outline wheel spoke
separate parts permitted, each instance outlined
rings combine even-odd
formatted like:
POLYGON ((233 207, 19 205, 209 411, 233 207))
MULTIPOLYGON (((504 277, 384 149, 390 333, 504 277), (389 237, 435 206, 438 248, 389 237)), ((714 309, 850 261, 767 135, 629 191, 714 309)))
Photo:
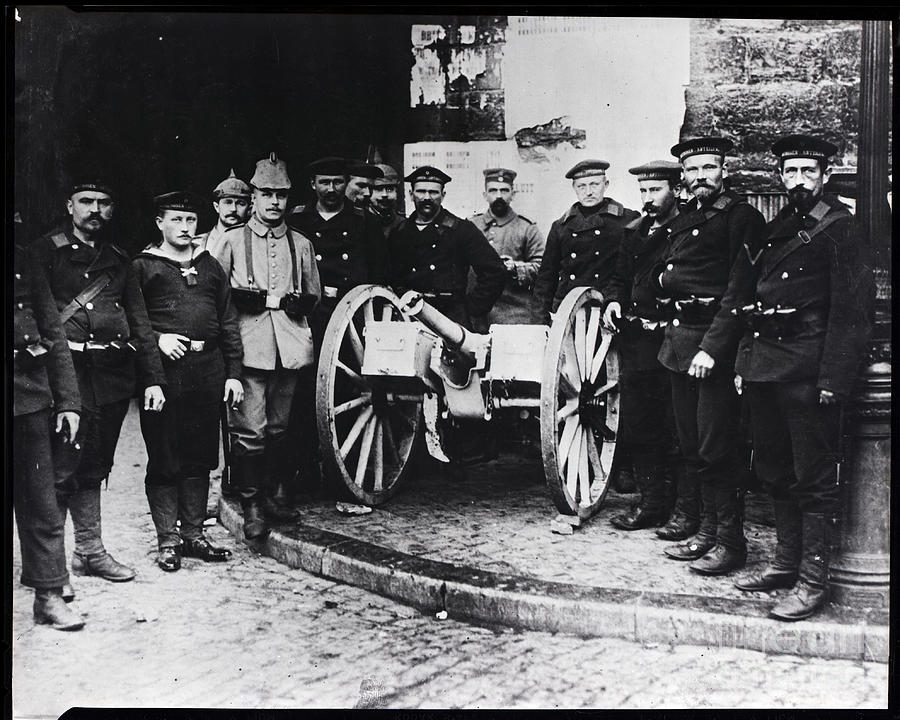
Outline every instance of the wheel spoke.
POLYGON ((615 379, 596 389, 594 393, 594 397, 598 397, 602 394, 606 393, 618 386, 618 379, 615 379))
POLYGON ((605 482, 608 476, 608 474, 602 464, 601 458, 592 432, 587 432, 587 443, 588 455, 590 463, 594 470, 595 476, 605 482))
POLYGON ((578 397, 567 399, 565 406, 557 411, 557 421, 560 422, 573 415, 578 412, 579 404, 578 397))
POLYGON ((559 472, 561 473, 565 466, 571 446, 576 433, 580 428, 578 417, 572 416, 565 420, 564 428, 561 434, 558 451, 558 458, 559 472))
POLYGON ((354 480, 357 486, 362 487, 366 472, 373 442, 376 427, 378 420, 374 415, 371 415, 364 432, 355 474, 354 480))
POLYGON ((578 399, 579 391, 572 383, 564 372, 560 372, 559 376, 560 382, 559 389, 567 400, 575 398, 578 399))
POLYGON ((595 381, 598 374, 603 365, 610 346, 612 341, 613 335, 607 332, 603 332, 601 344, 593 358, 591 366, 590 378, 591 382, 595 381))
POLYGON ((383 488, 384 460, 383 435, 383 426, 387 423, 376 416, 375 423, 374 448, 373 466, 374 480, 374 491, 379 493, 383 488))
MULTIPOLYGON (((589 309, 590 317, 587 329, 585 345, 585 358, 593 358, 595 345, 601 318, 601 314, 597 308, 592 307, 589 309)), ((590 367, 586 367, 584 377, 587 378, 591 369, 590 367)))
MULTIPOLYGON (((583 506, 590 506, 590 482, 589 471, 588 444, 585 436, 581 445, 579 457, 579 466, 578 470, 580 497, 579 504, 583 506)), ((590 430, 584 427, 583 435, 590 435, 590 430)))
POLYGON ((357 418, 340 448, 340 453, 342 460, 346 460, 347 456, 359 438, 364 427, 373 414, 373 408, 370 406, 363 409, 357 418))
POLYGON ((369 405, 371 402, 371 395, 367 393, 355 398, 334 407, 334 415, 337 416, 344 413, 362 406, 369 405))
POLYGON ((358 331, 354 323, 351 320, 348 324, 348 335, 353 352, 358 362, 360 369, 363 365, 364 347, 358 331))
POLYGON ((574 394, 577 395, 581 387, 581 376, 576 355, 576 348, 575 343, 571 336, 567 336, 564 344, 562 353, 563 357, 560 366, 560 373, 574 390, 574 394))
POLYGON ((335 360, 335 367, 340 370, 346 375, 348 379, 361 388, 365 390, 369 390, 368 384, 360 374, 350 368, 340 360, 335 360))
POLYGON ((370 298, 363 307, 364 313, 364 319, 365 323, 374 322, 374 301, 370 298))
POLYGON ((582 381, 588 377, 588 372, 587 361, 585 351, 586 327, 586 309, 583 307, 577 310, 575 316, 574 339, 575 356, 577 361, 578 368, 582 381))
POLYGON ((385 417, 382 423, 386 450, 390 462, 398 466, 400 465, 400 459, 389 418, 385 417))
POLYGON ((579 469, 581 447, 582 443, 582 438, 584 431, 579 424, 578 430, 575 434, 568 458, 568 466, 566 470, 566 487, 569 494, 572 499, 576 498, 577 481, 579 469))

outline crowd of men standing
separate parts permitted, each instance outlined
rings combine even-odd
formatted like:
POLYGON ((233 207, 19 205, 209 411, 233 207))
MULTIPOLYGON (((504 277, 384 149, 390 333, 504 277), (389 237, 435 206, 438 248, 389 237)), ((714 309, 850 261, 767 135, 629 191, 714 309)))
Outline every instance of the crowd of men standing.
POLYGON ((577 200, 543 235, 534 223, 513 210, 516 172, 501 167, 484 170, 486 210, 467 221, 443 207, 448 174, 426 165, 407 176, 415 211, 407 218, 397 211, 400 178, 393 167, 324 157, 305 168, 315 200, 287 211, 292 184, 286 164, 273 153, 259 161, 248 184, 231 173, 212 193, 218 223, 207 233, 197 235, 198 201, 186 192, 170 192, 154 198, 159 239, 131 259, 108 233, 117 194, 99 177, 76 178, 66 202, 68 220, 15 253, 14 433, 15 507, 22 548, 22 583, 35 588, 34 621, 64 630, 80 629, 84 620, 67 605, 74 598, 62 542, 66 512, 75 526, 71 572, 123 583, 136 573, 112 557, 101 538, 100 488, 109 475, 129 399, 139 396, 141 428, 147 451, 145 490, 158 538, 158 567, 176 572, 184 556, 215 562, 231 556, 202 535, 211 471, 218 463, 220 421, 225 424, 231 491, 242 503, 246 538, 264 537, 270 522, 298 517, 301 490, 320 481, 314 401, 315 366, 328 321, 341 297, 363 282, 421 291, 440 312, 470 328, 485 331, 493 323, 548 322, 569 290, 587 285, 603 292, 603 325, 617 334, 622 366, 619 465, 632 469, 640 501, 610 521, 623 531, 656 528, 668 558, 690 562, 692 572, 719 576, 741 569, 746 560, 741 501, 748 471, 740 437, 741 393, 749 409, 755 475, 773 497, 778 544, 770 564, 734 584, 747 592, 790 587, 771 612, 782 620, 805 619, 825 603, 830 546, 840 503, 836 466, 842 401, 850 392, 867 334, 870 279, 849 209, 823 191, 837 147, 816 138, 792 134, 772 146, 789 204, 769 223, 726 183, 730 141, 716 137, 690 139, 671 148, 677 162, 658 160, 630 168, 639 186, 643 215, 608 197, 607 161, 585 159, 568 172, 577 200))

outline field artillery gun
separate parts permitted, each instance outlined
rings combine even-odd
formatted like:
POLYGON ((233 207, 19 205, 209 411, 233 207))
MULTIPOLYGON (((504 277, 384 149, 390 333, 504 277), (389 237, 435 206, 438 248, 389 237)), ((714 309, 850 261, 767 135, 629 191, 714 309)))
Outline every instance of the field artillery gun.
POLYGON ((427 295, 410 290, 401 297, 385 286, 361 285, 349 292, 336 306, 326 330, 317 371, 316 408, 321 451, 327 472, 345 494, 372 507, 386 502, 404 482, 423 436, 429 453, 441 462, 449 461, 442 440, 449 423, 459 420, 494 420, 497 415, 526 408, 539 413, 542 459, 547 486, 558 511, 586 519, 596 513, 609 487, 619 421, 619 362, 612 335, 602 324, 602 295, 588 287, 574 288, 559 306, 551 325, 492 325, 487 335, 470 332, 429 305, 427 295))

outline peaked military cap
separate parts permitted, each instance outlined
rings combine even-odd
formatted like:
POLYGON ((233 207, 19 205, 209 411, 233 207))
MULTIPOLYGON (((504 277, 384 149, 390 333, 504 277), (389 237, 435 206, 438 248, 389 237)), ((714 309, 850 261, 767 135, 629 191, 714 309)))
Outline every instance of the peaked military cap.
POLYGON ((413 184, 421 181, 436 182, 443 185, 451 181, 451 177, 439 169, 432 166, 425 165, 416 169, 404 178, 405 181, 413 184))
POLYGON ((678 181, 681 176, 681 172, 682 168, 680 164, 672 161, 660 160, 656 160, 645 164, 628 169, 630 174, 637 176, 638 181, 651 180, 671 180, 678 181))
POLYGON ((490 168, 483 171, 485 182, 493 181, 506 183, 512 185, 517 175, 515 171, 503 168, 490 168))
POLYGON ((375 187, 394 185, 398 184, 400 180, 399 176, 395 169, 391 166, 386 164, 380 163, 375 166, 380 169, 383 177, 375 178, 374 183, 375 187))
POLYGON ((185 212, 198 213, 198 205, 192 196, 182 191, 172 191, 154 197, 154 203, 157 213, 161 213, 167 210, 173 210, 185 212))
POLYGON ((567 172, 565 176, 568 179, 574 179, 594 175, 604 175, 610 164, 606 161, 597 159, 588 159, 578 163, 567 172))
POLYGON ((334 156, 327 156, 314 161, 307 166, 308 171, 311 176, 318 175, 347 175, 347 161, 342 158, 334 156))
POLYGON ((778 139, 772 146, 772 152, 779 157, 781 161, 798 157, 813 158, 824 162, 838 153, 838 147, 827 141, 807 135, 799 134, 793 134, 778 139))
POLYGON ((251 185, 257 188, 262 188, 276 190, 287 190, 291 188, 291 182, 288 175, 285 161, 278 159, 275 152, 271 152, 268 158, 261 159, 257 162, 254 174, 250 181, 251 185))
POLYGON ((347 174, 356 177, 361 177, 373 180, 383 176, 383 172, 376 165, 364 163, 352 163, 347 168, 347 174))
POLYGON ((90 176, 92 177, 77 177, 70 187, 69 195, 70 197, 76 193, 90 191, 103 193, 112 196, 113 192, 110 184, 103 178, 90 176))
POLYGON ((680 162, 693 155, 704 154, 713 154, 721 156, 724 160, 726 153, 732 149, 734 145, 731 140, 725 138, 708 136, 690 139, 679 143, 673 146, 671 150, 672 155, 678 158, 680 162))
POLYGON ((251 194, 249 186, 243 181, 236 177, 234 170, 232 168, 228 177, 217 185, 213 192, 214 198, 219 199, 226 197, 243 197, 248 198, 251 194))

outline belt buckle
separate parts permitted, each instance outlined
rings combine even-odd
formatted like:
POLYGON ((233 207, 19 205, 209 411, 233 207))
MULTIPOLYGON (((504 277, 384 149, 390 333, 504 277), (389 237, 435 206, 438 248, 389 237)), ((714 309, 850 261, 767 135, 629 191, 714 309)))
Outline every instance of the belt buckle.
POLYGON ((799 230, 798 235, 804 244, 808 244, 811 242, 812 238, 806 230, 799 230))
POLYGON ((205 345, 205 341, 199 340, 191 340, 190 343, 190 348, 189 348, 191 352, 200 352, 204 350, 205 345))
POLYGON ((276 310, 280 308, 281 296, 273 293, 267 293, 266 298, 265 305, 266 309, 276 310))
POLYGON ((325 297, 330 298, 336 298, 338 294, 338 288, 333 286, 324 286, 323 291, 325 297))

